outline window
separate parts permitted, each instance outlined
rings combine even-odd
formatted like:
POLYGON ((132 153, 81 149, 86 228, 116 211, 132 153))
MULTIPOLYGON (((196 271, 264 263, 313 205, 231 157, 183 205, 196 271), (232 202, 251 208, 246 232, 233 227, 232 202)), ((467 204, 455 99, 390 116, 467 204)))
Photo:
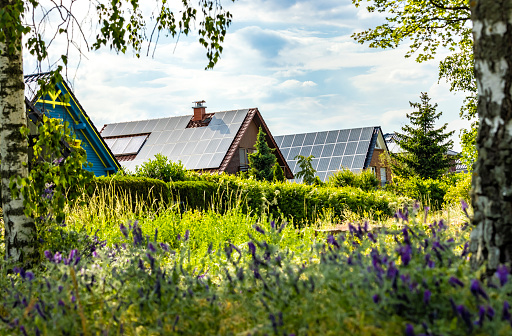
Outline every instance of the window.
POLYGON ((387 182, 386 172, 386 168, 385 167, 381 167, 383 168, 380 168, 380 172, 381 186, 385 186, 387 182))
POLYGON ((117 137, 113 137, 105 138, 105 142, 109 147, 114 155, 124 155, 137 154, 145 142, 149 134, 139 134, 135 135, 117 137))
POLYGON ((240 163, 240 171, 247 171, 249 168, 248 154, 254 152, 254 150, 252 149, 245 148, 241 148, 239 149, 240 163))
POLYGON ((375 177, 376 175, 376 167, 372 166, 371 165, 370 170, 373 174, 375 177))

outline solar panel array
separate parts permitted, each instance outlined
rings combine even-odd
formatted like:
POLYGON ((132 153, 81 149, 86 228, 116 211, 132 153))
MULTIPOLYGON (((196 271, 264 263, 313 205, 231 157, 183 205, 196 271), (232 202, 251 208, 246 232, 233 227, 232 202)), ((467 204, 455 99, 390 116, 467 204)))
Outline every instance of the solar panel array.
MULTIPOLYGON (((360 128, 297 134, 293 134, 273 137, 276 142, 293 173, 296 174, 300 169, 295 158, 297 155, 308 156, 313 155, 312 166, 317 172, 316 174, 322 181, 326 181, 330 175, 344 167, 354 172, 360 172, 364 167, 371 141, 374 133, 375 127, 360 128)), ((301 182, 297 178, 296 182, 301 182)))
MULTIPOLYGON (((160 153, 167 157, 174 162, 181 161, 186 169, 205 169, 218 168, 224 158, 249 110, 245 109, 223 112, 215 112, 208 126, 196 128, 186 128, 192 116, 184 116, 111 124, 106 125, 100 134, 104 137, 112 137, 151 133, 133 161, 122 161, 121 163, 125 169, 132 171, 146 161, 154 158, 155 154, 160 153)), ((108 144, 112 151, 112 145, 108 144)))
POLYGON ((146 140, 149 134, 144 134, 142 135, 137 135, 121 137, 109 138, 104 139, 105 142, 109 147, 114 155, 130 155, 137 154, 142 146, 146 140))

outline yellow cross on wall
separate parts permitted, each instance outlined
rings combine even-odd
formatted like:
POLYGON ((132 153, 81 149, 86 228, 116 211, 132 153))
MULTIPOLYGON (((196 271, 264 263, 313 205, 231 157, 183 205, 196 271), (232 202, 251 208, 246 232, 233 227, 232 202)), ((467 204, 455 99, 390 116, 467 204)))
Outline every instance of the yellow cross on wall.
POLYGON ((61 90, 60 90, 55 93, 53 92, 48 92, 48 94, 52 100, 51 101, 40 99, 36 101, 38 102, 51 104, 54 109, 56 105, 69 106, 71 105, 68 103, 62 102, 58 102, 56 101, 59 96, 61 92, 61 90))

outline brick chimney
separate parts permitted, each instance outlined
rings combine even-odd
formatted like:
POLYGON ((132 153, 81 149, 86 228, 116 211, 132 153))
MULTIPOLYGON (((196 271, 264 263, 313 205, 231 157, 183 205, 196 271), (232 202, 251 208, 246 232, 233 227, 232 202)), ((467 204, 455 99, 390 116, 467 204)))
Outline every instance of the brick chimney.
POLYGON ((198 101, 192 102, 196 105, 194 106, 193 107, 194 113, 192 121, 202 121, 205 117, 206 111, 205 113, 206 106, 204 105, 205 101, 203 99, 202 101, 198 101))

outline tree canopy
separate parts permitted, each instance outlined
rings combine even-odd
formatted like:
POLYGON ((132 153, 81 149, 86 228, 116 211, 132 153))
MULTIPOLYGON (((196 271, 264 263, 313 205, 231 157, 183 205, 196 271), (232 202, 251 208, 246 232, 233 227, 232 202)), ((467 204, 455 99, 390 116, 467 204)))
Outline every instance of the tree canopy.
POLYGON ((266 132, 265 134, 260 126, 256 142, 254 146, 256 150, 254 153, 248 154, 248 158, 250 169, 250 174, 254 176, 256 179, 261 180, 272 181, 274 177, 274 166, 277 160, 276 156, 273 154, 273 150, 268 146, 266 139, 266 132))
POLYGON ((446 132, 447 124, 437 129, 435 127, 435 120, 441 116, 442 112, 436 113, 437 104, 433 105, 430 103, 430 99, 426 93, 421 93, 421 103, 414 103, 410 102, 411 107, 418 109, 406 115, 410 121, 410 125, 406 125, 402 127, 403 133, 397 133, 397 143, 404 152, 398 153, 391 153, 391 164, 394 174, 407 177, 411 175, 423 178, 427 178, 438 179, 453 163, 453 158, 446 155, 448 150, 453 146, 453 141, 448 139, 454 132, 446 132))

